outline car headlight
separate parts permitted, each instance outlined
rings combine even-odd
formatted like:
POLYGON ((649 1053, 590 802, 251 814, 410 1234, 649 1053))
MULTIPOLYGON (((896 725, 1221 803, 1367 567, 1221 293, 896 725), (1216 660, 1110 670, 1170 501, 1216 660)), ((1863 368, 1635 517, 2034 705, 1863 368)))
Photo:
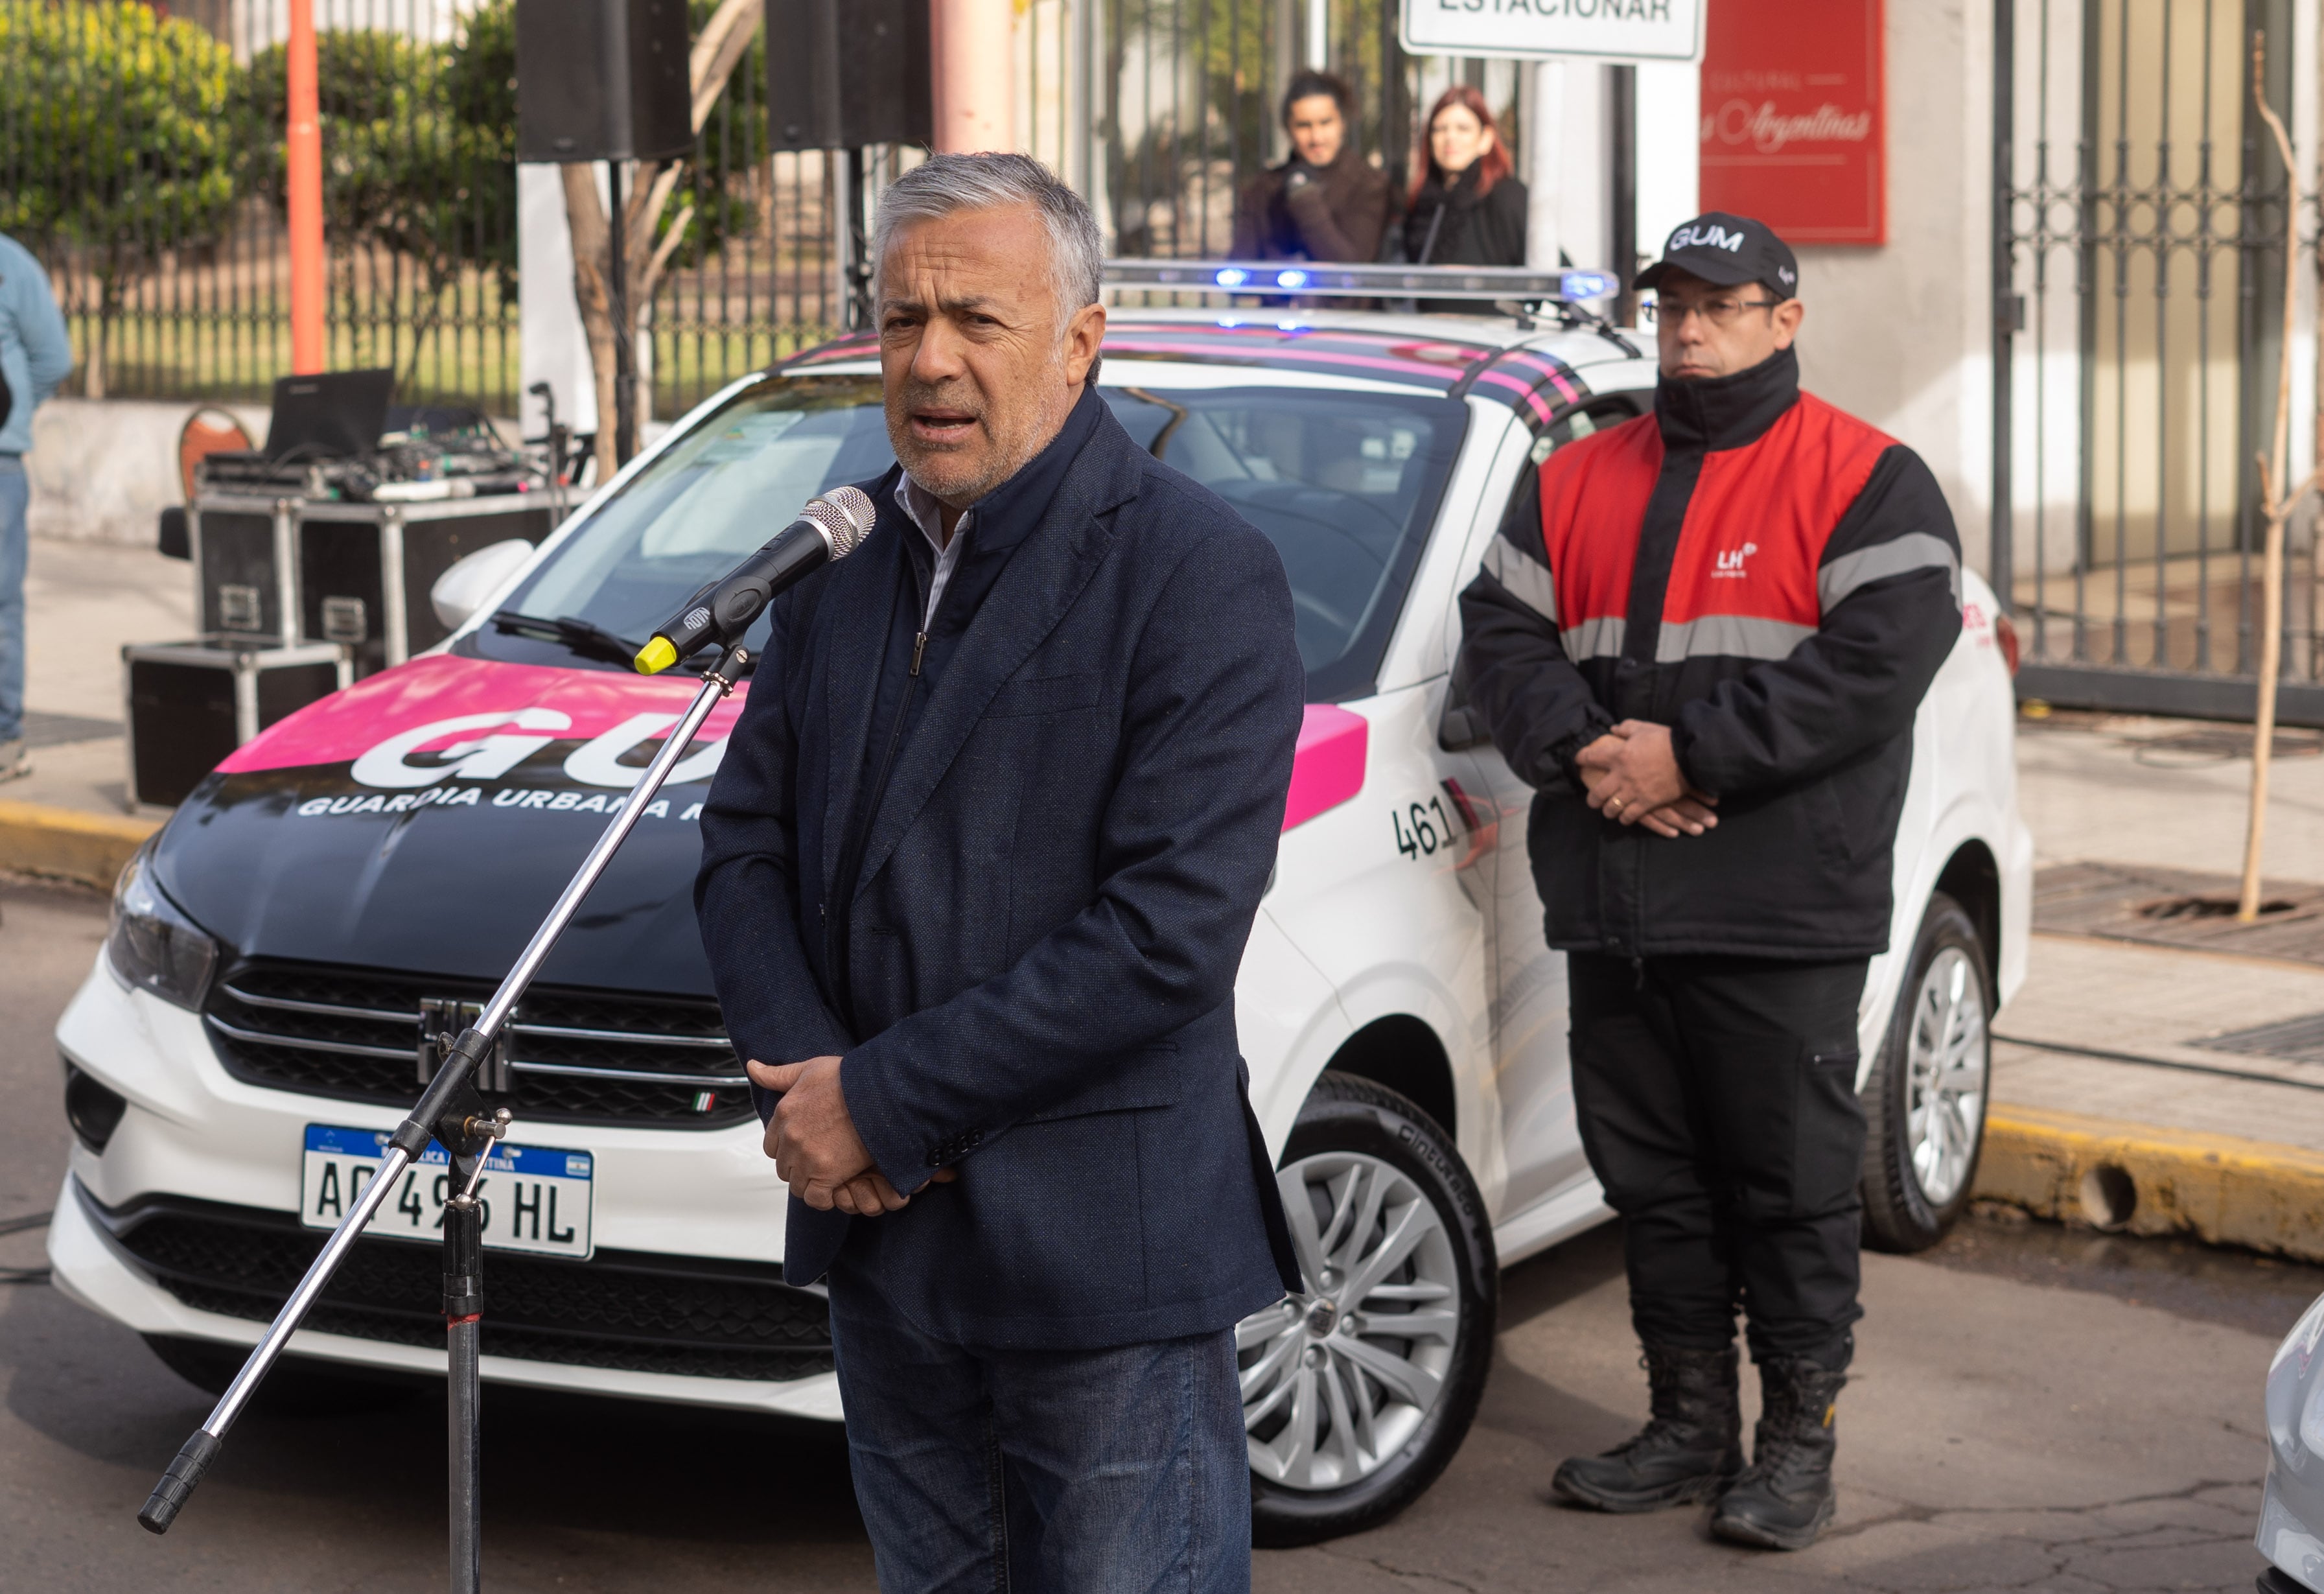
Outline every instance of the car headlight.
POLYGON ((189 1010, 198 1008, 217 960, 217 944, 167 898, 152 882, 151 862, 153 844, 149 841, 123 870, 114 891, 106 955, 116 977, 134 988, 141 987, 189 1010))

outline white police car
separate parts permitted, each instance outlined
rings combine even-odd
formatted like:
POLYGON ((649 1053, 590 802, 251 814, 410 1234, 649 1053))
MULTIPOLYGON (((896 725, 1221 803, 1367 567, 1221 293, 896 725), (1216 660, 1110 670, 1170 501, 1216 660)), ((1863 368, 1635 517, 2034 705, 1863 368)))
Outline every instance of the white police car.
MULTIPOLYGON (((1311 695, 1278 859, 1237 985, 1240 1035, 1313 1293, 1257 1314, 1239 1332, 1259 1536, 1284 1543, 1374 1523, 1428 1486, 1471 1424, 1489 1365, 1499 1270, 1608 1217, 1579 1144, 1567 1075, 1564 960, 1546 949, 1523 839, 1528 795, 1451 697, 1456 602, 1524 473, 1561 442, 1648 410, 1655 371, 1646 345, 1602 326, 1347 311, 1118 311, 1105 344, 1102 394, 1139 442, 1225 497, 1275 541, 1290 575, 1311 695)), ((281 1302, 416 1092, 432 1043, 505 968, 695 688, 630 672, 633 641, 813 495, 889 464, 873 345, 855 337, 733 385, 696 409, 539 550, 487 550, 445 579, 440 599, 474 613, 445 646, 315 705, 240 750, 188 801, 122 880, 107 949, 59 1026, 77 1143, 49 1244, 60 1288, 144 1335, 171 1367, 217 1389, 281 1302)), ((515 1132, 493 1173, 484 1376, 505 1382, 838 1419, 823 1298, 779 1282, 782 1196, 719 1017, 691 916, 696 813, 737 708, 730 700, 647 815, 518 1011, 503 1063, 515 1132)), ((2025 968, 2031 845, 2015 811, 2009 635, 1986 586, 1967 575, 1965 631, 1921 712, 1898 849, 1894 951, 1876 962, 1863 1004, 1869 1236, 1895 1248, 1930 1244, 1968 1200, 1983 1129, 1990 1015, 2025 968)), ((445 1191, 437 1168, 408 1175, 292 1347, 308 1363, 432 1373, 443 1363, 435 1232, 445 1191)))

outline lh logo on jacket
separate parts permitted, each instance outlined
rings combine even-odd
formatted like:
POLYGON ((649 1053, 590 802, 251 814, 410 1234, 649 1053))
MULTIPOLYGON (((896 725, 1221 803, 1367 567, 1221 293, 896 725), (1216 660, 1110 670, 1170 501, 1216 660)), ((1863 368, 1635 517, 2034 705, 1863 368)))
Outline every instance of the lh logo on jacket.
POLYGON ((1714 579, 1741 579, 1748 575, 1744 564, 1747 559, 1759 551, 1756 542, 1747 542, 1738 549, 1716 551, 1716 568, 1712 573, 1714 579))

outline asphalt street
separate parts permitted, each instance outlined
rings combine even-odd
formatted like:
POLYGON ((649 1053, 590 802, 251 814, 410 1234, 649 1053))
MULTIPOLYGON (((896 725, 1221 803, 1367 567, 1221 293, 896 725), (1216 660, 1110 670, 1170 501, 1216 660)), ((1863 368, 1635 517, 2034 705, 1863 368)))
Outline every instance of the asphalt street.
MULTIPOLYGON (((1396 1523, 1350 1541, 1260 1557, 1255 1586, 1272 1594, 1440 1589, 2248 1590, 2260 1562, 2249 1544, 2264 1465, 2260 1385, 2274 1341, 2324 1284, 2324 1271, 2203 1250, 1984 1219, 1926 1258, 1869 1257, 1857 1379, 1840 1403, 1841 1512, 1835 1534, 1801 1555, 1751 1554, 1715 1543, 1694 1512, 1611 1519, 1555 1508, 1541 1497, 1559 1458, 1616 1442, 1644 1415, 1613 1235, 1602 1230, 1516 1268, 1507 1277, 1499 1361, 1478 1427, 1443 1479, 1396 1523)), ((0 1589, 68 1590, 427 1590, 443 1587, 441 1398, 414 1391, 355 1412, 265 1410, 244 1421, 219 1466, 167 1539, 150 1538, 133 1520, 156 1474, 209 1406, 127 1331, 80 1311, 39 1281, 0 1285, 0 1589)), ((663 1408, 492 1390, 485 1413, 486 1583, 495 1590, 871 1590, 874 1582, 836 1431, 663 1408)), ((97 898, 0 885, 0 1223, 51 1205, 69 1143, 51 1028, 98 949, 104 910, 97 898)), ((0 1269, 38 1265, 39 1236, 0 1237, 0 1269)))

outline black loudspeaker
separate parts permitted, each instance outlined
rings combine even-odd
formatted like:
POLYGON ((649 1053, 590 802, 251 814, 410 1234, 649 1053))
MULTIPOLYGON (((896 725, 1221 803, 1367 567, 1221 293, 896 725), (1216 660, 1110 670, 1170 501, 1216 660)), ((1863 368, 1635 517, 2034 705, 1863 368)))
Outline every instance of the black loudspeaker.
POLYGON ((677 159, 693 148, 688 62, 690 43, 686 0, 518 0, 519 161, 542 162, 677 159))
POLYGON ((850 149, 875 144, 928 144, 934 139, 929 0, 768 0, 765 14, 770 136, 775 149, 850 149))

